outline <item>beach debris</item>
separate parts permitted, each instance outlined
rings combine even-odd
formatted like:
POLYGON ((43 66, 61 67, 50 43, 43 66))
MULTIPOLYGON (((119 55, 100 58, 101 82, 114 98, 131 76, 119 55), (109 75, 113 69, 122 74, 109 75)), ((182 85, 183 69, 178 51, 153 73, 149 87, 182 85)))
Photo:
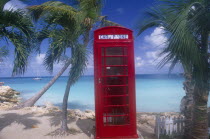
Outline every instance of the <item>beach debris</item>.
POLYGON ((50 108, 54 107, 53 103, 52 103, 48 101, 46 102, 45 103, 46 108, 50 108))
POLYGON ((34 106, 32 107, 25 107, 24 110, 29 110, 35 113, 41 113, 42 114, 49 113, 49 112, 46 108, 42 107, 34 106))
POLYGON ((45 102, 45 107, 49 112, 58 111, 60 110, 59 107, 53 105, 53 103, 49 102, 45 102))
POLYGON ((4 84, 4 82, 0 82, 0 86, 3 86, 4 84))
POLYGON ((38 126, 36 125, 32 125, 31 129, 32 128, 38 128, 38 126))
POLYGON ((61 136, 65 136, 66 135, 67 136, 71 134, 72 135, 76 135, 80 133, 81 133, 83 132, 75 128, 69 128, 68 131, 63 131, 63 130, 59 128, 54 131, 47 134, 46 136, 55 136, 53 137, 61 136))
POLYGON ((91 110, 85 110, 84 112, 78 109, 70 109, 72 110, 68 110, 69 116, 73 118, 82 119, 90 119, 94 120, 95 118, 95 112, 91 110))
POLYGON ((95 112, 91 110, 86 110, 85 113, 86 118, 89 119, 90 119, 94 120, 95 118, 95 112))
POLYGON ((3 108, 9 108, 14 106, 17 105, 17 104, 20 100, 20 96, 19 98, 20 93, 11 88, 12 87, 6 86, 0 86, 0 107, 3 108))

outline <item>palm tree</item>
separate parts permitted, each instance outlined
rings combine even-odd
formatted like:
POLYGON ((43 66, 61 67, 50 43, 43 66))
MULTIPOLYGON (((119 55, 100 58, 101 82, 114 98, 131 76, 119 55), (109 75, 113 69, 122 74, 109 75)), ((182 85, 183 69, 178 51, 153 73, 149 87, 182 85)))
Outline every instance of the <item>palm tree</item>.
MULTIPOLYGON (((38 21, 38 19, 43 19, 46 24, 42 29, 41 31, 37 32, 36 33, 36 37, 37 45, 40 46, 40 45, 43 40, 48 38, 50 43, 54 45, 62 43, 60 42, 55 42, 57 35, 61 35, 63 38, 64 34, 59 33, 61 32, 59 31, 66 32, 69 30, 73 35, 73 31, 76 31, 75 22, 78 20, 74 17, 76 16, 76 11, 74 8, 63 3, 58 1, 51 1, 47 2, 42 4, 43 5, 39 5, 28 7, 28 10, 29 8, 31 14, 35 21, 38 21), (66 28, 64 30, 56 28, 60 25, 64 28, 66 28), (62 17, 69 17, 63 21, 62 17)), ((45 85, 42 89, 29 99, 21 103, 16 107, 13 109, 17 109, 25 107, 29 107, 33 106, 40 97, 49 89, 71 64, 71 59, 69 59, 69 60, 65 62, 64 67, 53 77, 49 83, 45 85)), ((46 68, 51 72, 53 71, 53 63, 51 60, 52 63, 49 64, 52 64, 46 68)), ((59 61, 58 57, 54 58, 53 55, 51 59, 55 58, 54 59, 59 61)), ((73 36, 69 33, 67 34, 65 33, 65 35, 71 35, 69 37, 73 36)), ((64 43, 59 46, 63 47, 64 43)), ((59 57, 63 53, 58 53, 60 54, 59 57)), ((74 39, 79 36, 74 35, 76 36, 74 39)), ((74 38, 72 38, 67 39, 70 40, 74 38)), ((63 42, 63 40, 65 39, 61 38, 63 42)), ((38 46, 38 50, 39 52, 39 48, 38 46)), ((63 48, 65 49, 66 46, 63 48)), ((70 45, 68 44, 67 44, 66 45, 70 45)))
MULTIPOLYGON (((95 0, 90 0, 86 1, 81 1, 81 4, 80 9, 76 9, 70 6, 58 1, 52 1, 44 3, 41 5, 28 7, 31 12, 35 20, 37 20, 43 17, 45 17, 45 21, 47 24, 46 28, 45 26, 42 31, 38 32, 36 36, 39 43, 40 45, 43 40, 47 38, 51 38, 56 30, 56 26, 59 25, 63 26, 63 27, 72 29, 71 24, 69 24, 75 20, 76 20, 77 16, 81 17, 82 19, 78 25, 84 25, 82 27, 83 32, 82 37, 83 35, 83 42, 86 47, 87 47, 90 39, 89 34, 94 25, 98 20, 99 24, 98 28, 99 27, 112 25, 119 26, 119 24, 106 20, 107 16, 100 16, 97 9, 100 9, 100 5, 95 7, 93 2, 95 0), (65 17, 73 17, 71 18, 66 18, 65 20, 65 17), (91 4, 87 3, 92 3, 92 6, 91 4)), ((21 103, 14 109, 33 106, 42 95, 49 89, 64 72, 69 66, 71 63, 71 59, 70 59, 68 60, 67 60, 63 68, 52 78, 50 82, 46 84, 43 88, 32 97, 24 102, 21 103)), ((98 5, 101 2, 97 2, 98 5)), ((53 65, 53 63, 50 64, 53 65)))
POLYGON ((74 58, 72 60, 72 66, 70 70, 67 84, 65 92, 63 99, 62 112, 62 124, 60 130, 57 130, 62 134, 68 133, 67 119, 67 115, 68 99, 69 94, 70 90, 70 88, 78 79, 83 73, 86 67, 87 59, 86 53, 86 49, 85 45, 83 45, 79 44, 79 45, 72 49, 72 53, 74 58))
POLYGON ((192 74, 190 73, 186 73, 188 72, 184 71, 185 73, 184 74, 185 80, 183 84, 184 87, 183 88, 185 91, 186 95, 182 98, 180 106, 180 110, 181 112, 185 117, 185 123, 184 134, 184 138, 186 138, 186 139, 190 137, 191 133, 192 125, 192 114, 193 106, 193 102, 194 98, 193 100, 194 87, 195 85, 192 79, 192 74))
POLYGON ((61 2, 55 1, 47 2, 41 5, 29 7, 29 9, 33 15, 34 19, 42 19, 48 24, 42 31, 37 33, 37 39, 40 43, 44 38, 50 38, 50 46, 47 52, 46 57, 44 62, 46 66, 49 71, 53 71, 53 64, 60 61, 67 48, 71 48, 71 58, 69 58, 60 72, 39 92, 33 97, 25 102, 21 104, 16 108, 19 108, 29 106, 33 106, 34 104, 46 91, 56 80, 67 68, 71 64, 70 72, 69 73, 69 77, 66 88, 65 94, 63 99, 62 116, 63 117, 61 129, 59 132, 64 133, 68 132, 67 121, 67 105, 70 88, 76 81, 83 72, 86 66, 87 59, 86 56, 86 47, 89 41, 89 33, 93 26, 96 21, 103 21, 102 27, 103 26, 115 23, 106 20, 106 17, 99 17, 100 5, 100 0, 81 0, 77 9, 73 8, 72 7, 61 2), (84 41, 79 41, 82 39, 84 41))
MULTIPOLYGON (((70 88, 78 79, 83 72, 86 66, 87 61, 86 54, 86 49, 85 45, 78 43, 81 36, 83 38, 84 42, 86 42, 87 36, 87 31, 89 32, 91 27, 87 26, 91 23, 90 17, 91 17, 93 22, 97 16, 96 12, 98 12, 96 5, 92 0, 88 0, 90 1, 82 1, 78 4, 80 4, 81 12, 76 12, 76 10, 72 11, 66 12, 67 8, 70 9, 68 6, 62 3, 59 3, 58 9, 60 10, 62 4, 64 15, 60 15, 60 13, 54 9, 53 8, 55 7, 49 9, 51 14, 53 12, 53 16, 48 16, 46 20, 47 21, 53 23, 55 23, 62 26, 62 28, 55 31, 53 31, 53 35, 51 32, 52 40, 50 41, 52 41, 51 45, 48 50, 47 53, 45 60, 45 64, 48 70, 52 71, 53 69, 53 63, 60 60, 60 58, 67 48, 71 48, 71 68, 69 74, 68 80, 65 93, 63 98, 62 113, 62 123, 61 127, 58 131, 59 133, 64 134, 68 132, 67 121, 67 114, 68 98, 70 90, 70 88), (95 7, 94 13, 93 11, 92 13, 86 10, 88 5, 88 10, 91 10, 92 7, 95 7), (59 18, 54 15, 58 14, 59 18), (69 19, 66 20, 66 17, 69 17, 69 19)), ((53 5, 56 4, 57 6, 57 3, 53 3, 53 5)))
POLYGON ((18 10, 3 10, 4 6, 9 0, 1 0, 0 3, 0 40, 5 40, 3 41, 9 42, 10 41, 15 47, 15 52, 14 56, 15 58, 14 62, 13 75, 19 74, 23 74, 26 70, 28 57, 31 51, 33 30, 33 25, 30 19, 25 13, 24 11, 18 10))
POLYGON ((192 113, 192 123, 189 125, 192 125, 192 130, 187 130, 189 131, 185 137, 185 138, 196 139, 208 139, 207 110, 207 106, 209 91, 209 80, 208 45, 208 41, 210 30, 210 0, 159 0, 162 2, 155 7, 151 8, 147 13, 147 19, 140 27, 139 35, 145 30, 152 27, 156 27, 163 26, 168 37, 167 45, 161 53, 166 55, 160 64, 162 66, 169 62, 173 63, 172 64, 170 69, 172 69, 177 63, 181 63, 186 73, 190 73, 192 76, 192 80, 189 82, 194 86, 193 91, 193 97, 194 103, 192 113))
POLYGON ((2 46, 4 47, 0 47, 0 63, 4 61, 3 60, 7 55, 8 57, 9 51, 6 47, 7 46, 2 46))

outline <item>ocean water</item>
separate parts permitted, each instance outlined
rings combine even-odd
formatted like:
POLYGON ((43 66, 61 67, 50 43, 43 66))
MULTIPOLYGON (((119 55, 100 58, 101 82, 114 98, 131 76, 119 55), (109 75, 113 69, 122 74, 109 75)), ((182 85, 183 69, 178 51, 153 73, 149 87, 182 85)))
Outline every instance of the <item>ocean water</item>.
MULTIPOLYGON (((185 93, 183 89, 183 84, 184 78, 179 75, 136 75, 136 96, 137 112, 163 112, 167 111, 174 112, 178 112, 179 110, 180 102, 185 93)), ((94 76, 82 76, 79 80, 75 85, 73 85, 70 91, 69 102, 69 108, 85 110, 86 109, 94 109, 94 76)), ((25 77, 23 78, 0 78, 0 82, 5 82, 5 85, 9 85, 14 89, 20 92, 22 99, 27 99, 34 95, 38 91, 48 82, 49 82, 52 77, 44 77, 39 81, 33 80, 33 77, 25 77)), ((51 102, 55 105, 61 106, 67 80, 67 77, 60 77, 57 81, 41 98, 36 104, 39 105, 43 105, 47 102, 51 102)))

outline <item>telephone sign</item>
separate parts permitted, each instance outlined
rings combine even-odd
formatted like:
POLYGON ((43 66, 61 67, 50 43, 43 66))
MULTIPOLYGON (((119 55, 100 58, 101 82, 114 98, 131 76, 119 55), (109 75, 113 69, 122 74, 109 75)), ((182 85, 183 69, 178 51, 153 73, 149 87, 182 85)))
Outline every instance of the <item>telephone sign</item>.
POLYGON ((128 39, 128 35, 99 35, 99 39, 128 39))

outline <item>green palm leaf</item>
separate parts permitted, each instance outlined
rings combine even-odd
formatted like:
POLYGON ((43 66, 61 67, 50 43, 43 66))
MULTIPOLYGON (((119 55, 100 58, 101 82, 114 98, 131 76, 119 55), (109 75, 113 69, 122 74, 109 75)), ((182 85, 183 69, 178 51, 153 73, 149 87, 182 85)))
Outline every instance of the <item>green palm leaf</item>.
MULTIPOLYGON (((33 36, 33 25, 31 21, 29 16, 25 13, 25 11, 20 10, 10 11, 1 9, 0 14, 0 39, 6 40, 8 43, 10 40, 15 47, 15 57, 14 64, 13 75, 22 74, 26 71, 28 57, 31 51, 31 49, 33 45, 33 40, 32 42, 33 36)), ((0 4, 3 7, 6 2, 8 2, 7 0, 3 0, 0 4)))
POLYGON ((0 64, 3 60, 3 58, 7 57, 9 55, 9 51, 6 46, 2 46, 4 47, 0 47, 0 64))
POLYGON ((199 67, 200 71, 195 73, 198 75, 195 75, 197 79, 205 74, 203 72, 206 67, 204 63, 202 57, 202 53, 200 53, 200 47, 198 47, 200 44, 199 37, 198 37, 201 31, 201 27, 208 29, 208 26, 207 28, 208 22, 203 21, 207 19, 203 15, 208 12, 201 8, 200 3, 202 0, 199 1, 195 0, 187 0, 183 1, 179 0, 161 0, 162 3, 159 5, 150 9, 146 12, 147 20, 141 24, 138 35, 140 34, 148 28, 161 26, 164 27, 168 37, 168 43, 167 41, 168 46, 163 50, 162 54, 166 55, 159 65, 160 67, 164 66, 167 62, 172 62, 171 69, 178 63, 180 62, 185 65, 185 67, 192 70, 194 66, 199 67), (193 11, 194 8, 197 11, 193 11))

